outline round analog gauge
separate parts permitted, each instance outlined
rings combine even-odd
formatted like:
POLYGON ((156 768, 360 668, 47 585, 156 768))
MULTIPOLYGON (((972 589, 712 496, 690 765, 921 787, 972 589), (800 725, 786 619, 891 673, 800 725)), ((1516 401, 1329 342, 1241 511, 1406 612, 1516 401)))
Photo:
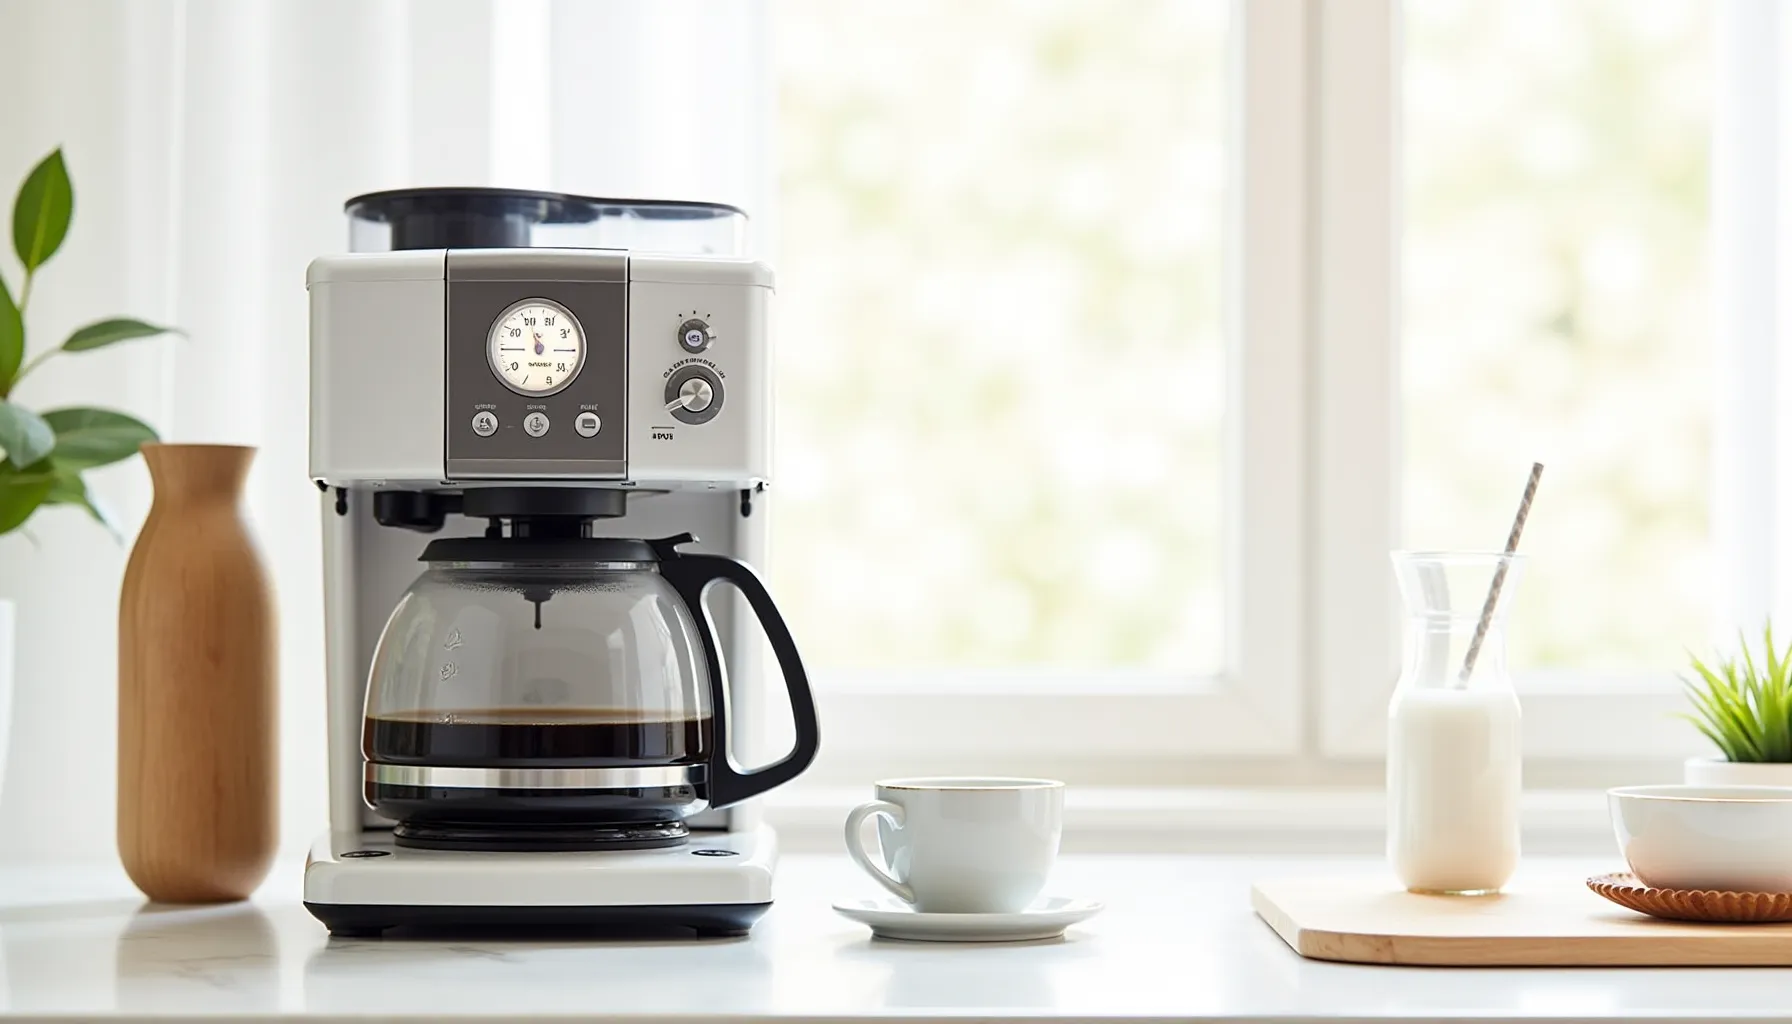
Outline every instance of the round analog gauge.
POLYGON ((566 308, 552 301, 536 298, 512 304, 494 323, 488 339, 488 356, 492 369, 508 388, 523 395, 542 396, 553 394, 568 386, 580 371, 586 352, 586 338, 578 321, 566 308))

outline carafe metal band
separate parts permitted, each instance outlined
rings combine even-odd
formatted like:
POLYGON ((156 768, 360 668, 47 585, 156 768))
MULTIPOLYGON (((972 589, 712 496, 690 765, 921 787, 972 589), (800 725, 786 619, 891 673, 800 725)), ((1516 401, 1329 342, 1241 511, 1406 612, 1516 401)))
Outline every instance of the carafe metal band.
POLYGON ((548 789, 609 790, 692 786, 702 783, 706 777, 706 764, 607 768, 495 768, 448 766, 396 765, 368 763, 365 768, 365 781, 370 784, 416 787, 537 790, 548 789))

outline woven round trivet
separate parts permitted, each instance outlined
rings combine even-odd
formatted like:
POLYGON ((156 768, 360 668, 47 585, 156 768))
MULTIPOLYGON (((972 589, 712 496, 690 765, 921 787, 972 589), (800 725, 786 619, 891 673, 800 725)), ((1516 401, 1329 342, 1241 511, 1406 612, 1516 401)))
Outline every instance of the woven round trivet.
POLYGON ((1606 899, 1632 910, 1655 917, 1674 920, 1720 923, 1766 923, 1792 921, 1792 893, 1765 893, 1667 889, 1645 886, 1630 873, 1613 873, 1587 879, 1588 887, 1606 899))

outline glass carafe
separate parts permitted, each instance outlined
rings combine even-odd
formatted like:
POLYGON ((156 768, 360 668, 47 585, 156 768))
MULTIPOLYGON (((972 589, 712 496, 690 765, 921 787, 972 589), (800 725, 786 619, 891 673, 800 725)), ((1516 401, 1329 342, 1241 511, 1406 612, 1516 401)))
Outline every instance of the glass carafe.
POLYGON ((730 558, 678 553, 671 541, 488 537, 437 540, 423 552, 428 566, 398 603, 378 643, 370 672, 363 740, 368 804, 399 822, 397 837, 405 845, 470 849, 538 849, 670 845, 687 835, 682 819, 708 806, 724 806, 793 777, 814 756, 815 724, 806 679, 783 621, 751 570, 730 558), (719 652, 709 623, 693 614, 704 588, 719 578, 739 586, 764 625, 791 693, 799 740, 792 757, 754 773, 740 773, 727 759, 719 652))
POLYGON ((1476 894, 1496 892, 1510 879, 1519 858, 1519 805, 1522 753, 1519 703, 1505 661, 1506 619, 1523 568, 1519 556, 1495 553, 1395 552, 1392 557, 1406 611, 1405 665, 1389 707, 1387 774, 1388 858, 1397 878, 1410 890, 1429 893, 1476 894), (1483 610, 1496 577, 1500 579, 1498 596, 1482 630, 1483 610))

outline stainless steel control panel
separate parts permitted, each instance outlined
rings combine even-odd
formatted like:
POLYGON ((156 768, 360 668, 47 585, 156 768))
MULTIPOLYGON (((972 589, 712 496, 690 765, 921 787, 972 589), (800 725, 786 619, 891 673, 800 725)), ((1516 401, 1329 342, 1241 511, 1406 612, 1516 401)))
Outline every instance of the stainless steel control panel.
POLYGON ((622 479, 627 476, 626 405, 628 398, 628 267, 626 253, 578 253, 524 249, 501 251, 448 251, 446 260, 445 471, 450 480, 555 478, 622 479))

